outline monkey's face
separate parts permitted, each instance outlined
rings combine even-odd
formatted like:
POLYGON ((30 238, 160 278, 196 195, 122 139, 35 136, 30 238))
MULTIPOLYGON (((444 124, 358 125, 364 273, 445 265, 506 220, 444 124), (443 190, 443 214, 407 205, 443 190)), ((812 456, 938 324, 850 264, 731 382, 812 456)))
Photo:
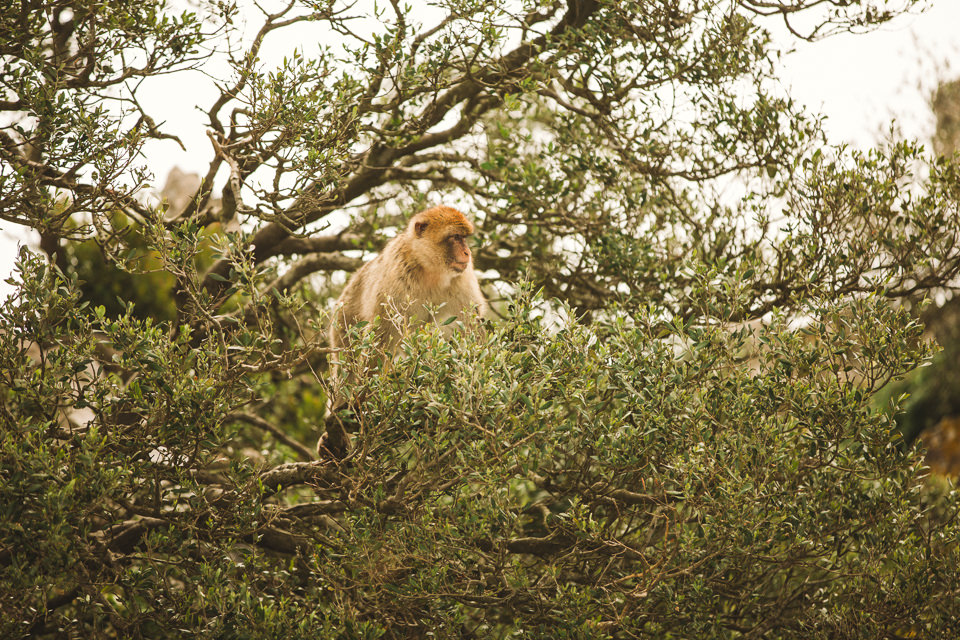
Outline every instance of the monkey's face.
POLYGON ((441 273, 452 271, 459 274, 471 267, 472 256, 466 240, 473 232, 473 225, 457 210, 447 207, 437 207, 418 214, 411 222, 414 241, 419 247, 416 252, 422 264, 427 265, 441 273))
POLYGON ((466 243, 466 236, 459 233, 455 233, 446 237, 444 241, 444 245, 446 252, 446 261, 448 266, 459 274, 465 271, 470 265, 472 256, 469 248, 466 243))

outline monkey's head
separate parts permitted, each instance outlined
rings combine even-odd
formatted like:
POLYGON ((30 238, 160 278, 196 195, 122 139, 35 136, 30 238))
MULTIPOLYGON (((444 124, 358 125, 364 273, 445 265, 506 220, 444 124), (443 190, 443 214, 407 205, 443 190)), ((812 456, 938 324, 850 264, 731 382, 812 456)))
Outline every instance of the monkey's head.
POLYGON ((472 265, 472 254, 465 240, 475 231, 472 223, 458 210, 445 206, 438 206, 416 214, 409 222, 408 230, 417 249, 415 252, 424 267, 441 271, 452 271, 462 273, 472 265))

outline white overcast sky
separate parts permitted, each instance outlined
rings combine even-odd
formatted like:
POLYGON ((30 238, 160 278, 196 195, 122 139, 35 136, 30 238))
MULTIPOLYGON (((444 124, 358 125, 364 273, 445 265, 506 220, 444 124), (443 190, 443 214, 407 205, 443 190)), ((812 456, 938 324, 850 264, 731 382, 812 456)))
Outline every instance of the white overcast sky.
MULTIPOLYGON (((926 12, 902 16, 881 29, 869 33, 838 35, 816 43, 796 42, 784 37, 786 47, 794 49, 782 57, 781 80, 787 93, 814 112, 825 116, 825 127, 832 141, 864 148, 874 145, 888 129, 893 119, 905 137, 928 141, 933 131, 933 120, 928 104, 930 94, 940 80, 960 76, 960 0, 929 0, 926 12)), ((195 106, 207 108, 215 97, 209 79, 194 73, 193 79, 173 74, 151 88, 141 99, 147 108, 155 104, 157 122, 166 120, 168 130, 181 136, 189 152, 184 152, 173 142, 155 143, 149 150, 149 166, 155 175, 158 188, 173 165, 195 172, 203 171, 210 159, 209 145, 206 141, 202 114, 195 106)), ((29 235, 0 220, 0 281, 10 272, 18 243, 29 235)), ((0 300, 10 292, 9 286, 0 282, 0 300)), ((783 37, 775 28, 774 37, 783 37)))
POLYGON ((940 80, 948 80, 960 76, 960 0, 928 0, 926 12, 903 16, 874 32, 863 34, 842 34, 819 42, 797 44, 793 52, 784 56, 781 78, 791 95, 809 108, 826 116, 826 128, 833 142, 846 142, 862 148, 872 146, 888 129, 893 118, 905 137, 927 141, 932 136, 934 121, 928 105, 929 96, 940 80))

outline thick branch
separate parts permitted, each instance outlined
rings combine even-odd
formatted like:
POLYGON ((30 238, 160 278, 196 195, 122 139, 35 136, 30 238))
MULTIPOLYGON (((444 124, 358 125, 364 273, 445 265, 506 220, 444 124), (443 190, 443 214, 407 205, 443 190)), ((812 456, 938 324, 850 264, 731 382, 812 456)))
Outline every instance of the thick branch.
POLYGON ((315 253, 327 253, 355 249, 362 247, 366 239, 363 235, 351 234, 341 234, 332 236, 320 236, 303 238, 291 237, 279 243, 275 248, 276 255, 310 254, 315 253))
MULTIPOLYGON (((114 534, 103 532, 102 536, 108 547, 113 551, 126 554, 131 553, 141 542, 146 533, 150 530, 163 527, 174 526, 172 522, 156 518, 144 518, 133 521, 128 521, 108 531, 118 531, 114 534)), ((312 543, 310 539, 304 536, 296 535, 275 527, 264 527, 254 533, 244 536, 244 540, 273 551, 292 554, 312 548, 312 543)))
POLYGON ((145 517, 134 520, 127 521, 93 535, 102 539, 102 541, 110 550, 125 554, 133 551, 147 532, 154 529, 171 526, 171 522, 158 518, 145 517))
MULTIPOLYGON (((511 553, 519 553, 543 556, 548 556, 564 550, 569 550, 574 540, 564 536, 550 536, 541 538, 533 537, 516 538, 498 541, 501 544, 505 545, 507 551, 511 553)), ((496 545, 495 541, 488 539, 476 540, 477 547, 483 551, 490 552, 494 550, 496 545)))
POLYGON ((300 552, 305 552, 313 548, 313 543, 311 539, 305 536, 297 535, 276 527, 267 527, 255 533, 245 537, 246 540, 266 549, 291 555, 300 552))
POLYGON ((277 291, 282 292, 291 288, 302 279, 313 273, 321 271, 356 271, 364 262, 358 258, 350 258, 338 253, 323 253, 308 256, 294 263, 287 271, 268 286, 265 291, 277 291))
POLYGON ((281 488, 321 481, 326 484, 332 484, 337 482, 339 476, 327 461, 313 461, 311 462, 299 462, 282 464, 263 473, 259 478, 265 490, 272 493, 277 491, 281 488))

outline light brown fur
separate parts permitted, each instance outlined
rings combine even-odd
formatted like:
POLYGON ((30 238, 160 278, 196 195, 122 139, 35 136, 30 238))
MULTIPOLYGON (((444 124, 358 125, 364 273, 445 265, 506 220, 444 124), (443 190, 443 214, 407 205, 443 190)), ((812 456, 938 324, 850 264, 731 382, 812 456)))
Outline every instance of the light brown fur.
MULTIPOLYGON (((464 239, 473 233, 473 225, 460 211, 446 206, 438 206, 416 214, 402 233, 389 242, 379 255, 359 269, 348 282, 337 302, 329 331, 330 345, 335 348, 347 347, 347 330, 360 321, 371 323, 379 316, 381 345, 387 350, 392 349, 408 326, 430 321, 442 323, 453 315, 467 322, 476 315, 483 316, 487 310, 487 303, 481 291, 473 268, 472 255, 464 239)), ((334 353, 331 359, 331 371, 335 377, 339 360, 334 353)))

